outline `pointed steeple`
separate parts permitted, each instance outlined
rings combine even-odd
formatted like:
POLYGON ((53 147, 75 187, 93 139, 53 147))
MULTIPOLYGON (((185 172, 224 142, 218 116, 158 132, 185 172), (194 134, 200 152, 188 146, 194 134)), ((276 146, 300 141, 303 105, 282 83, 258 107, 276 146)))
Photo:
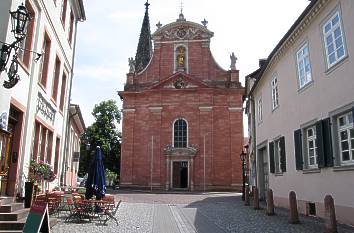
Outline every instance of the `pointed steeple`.
POLYGON ((152 52, 152 44, 150 26, 148 10, 149 6, 148 0, 145 4, 145 15, 144 17, 140 35, 139 41, 135 58, 135 71, 138 73, 144 69, 148 64, 150 60, 152 52))

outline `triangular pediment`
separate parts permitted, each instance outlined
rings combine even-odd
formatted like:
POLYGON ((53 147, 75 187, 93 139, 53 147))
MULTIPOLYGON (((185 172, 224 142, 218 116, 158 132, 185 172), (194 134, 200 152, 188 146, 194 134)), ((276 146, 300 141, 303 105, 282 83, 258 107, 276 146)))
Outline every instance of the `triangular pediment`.
POLYGON ((183 72, 178 72, 162 80, 158 83, 154 85, 151 89, 181 89, 200 88, 206 88, 209 86, 207 85, 201 81, 195 79, 183 72))

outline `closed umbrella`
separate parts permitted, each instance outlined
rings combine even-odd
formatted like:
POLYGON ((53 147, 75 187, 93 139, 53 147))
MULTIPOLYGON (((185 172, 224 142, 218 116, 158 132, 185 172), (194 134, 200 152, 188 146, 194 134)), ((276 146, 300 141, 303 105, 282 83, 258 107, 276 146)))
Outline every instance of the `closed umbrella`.
POLYGON ((85 195, 86 199, 91 199, 93 195, 95 195, 97 200, 101 199, 105 196, 106 188, 105 175, 105 171, 102 159, 102 154, 101 150, 99 146, 98 145, 95 152, 95 156, 91 163, 89 167, 88 176, 86 183, 86 191, 85 195))

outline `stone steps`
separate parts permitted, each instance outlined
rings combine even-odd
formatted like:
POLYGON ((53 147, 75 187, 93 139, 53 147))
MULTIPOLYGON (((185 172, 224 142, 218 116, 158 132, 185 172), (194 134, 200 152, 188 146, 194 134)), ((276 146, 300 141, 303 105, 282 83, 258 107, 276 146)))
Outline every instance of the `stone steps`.
MULTIPOLYGON (((22 203, 15 202, 15 198, 11 197, 0 197, 0 233, 17 233, 22 232, 24 226, 28 215, 30 210, 29 208, 24 208, 24 204, 22 203)), ((57 218, 50 218, 50 227, 54 226, 57 222, 57 218)))
POLYGON ((25 218, 14 221, 0 221, 0 230, 3 231, 14 230, 18 230, 22 231, 23 228, 25 224, 26 220, 25 218))
POLYGON ((12 204, 1 205, 0 208, 0 213, 10 213, 24 208, 24 204, 22 203, 10 203, 12 204))
POLYGON ((5 231, 0 230, 0 233, 22 233, 22 230, 3 230, 5 231))
POLYGON ((0 221, 16 221, 21 219, 26 218, 29 212, 29 209, 21 209, 8 213, 0 213, 0 221))
POLYGON ((23 203, 21 203, 15 202, 15 198, 11 197, 0 197, 0 233, 15 233, 22 232, 22 230, 25 224, 30 209, 29 208, 25 209, 23 203))

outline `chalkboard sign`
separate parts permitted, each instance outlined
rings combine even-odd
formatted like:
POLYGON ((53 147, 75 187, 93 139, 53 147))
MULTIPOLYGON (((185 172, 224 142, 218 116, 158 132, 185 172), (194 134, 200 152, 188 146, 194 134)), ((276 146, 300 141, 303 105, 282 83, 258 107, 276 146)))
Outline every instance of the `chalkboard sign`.
POLYGON ((28 216, 23 230, 24 233, 40 233, 38 232, 46 233, 50 233, 49 219, 48 210, 48 206, 46 202, 39 201, 35 201, 32 205, 28 216))

